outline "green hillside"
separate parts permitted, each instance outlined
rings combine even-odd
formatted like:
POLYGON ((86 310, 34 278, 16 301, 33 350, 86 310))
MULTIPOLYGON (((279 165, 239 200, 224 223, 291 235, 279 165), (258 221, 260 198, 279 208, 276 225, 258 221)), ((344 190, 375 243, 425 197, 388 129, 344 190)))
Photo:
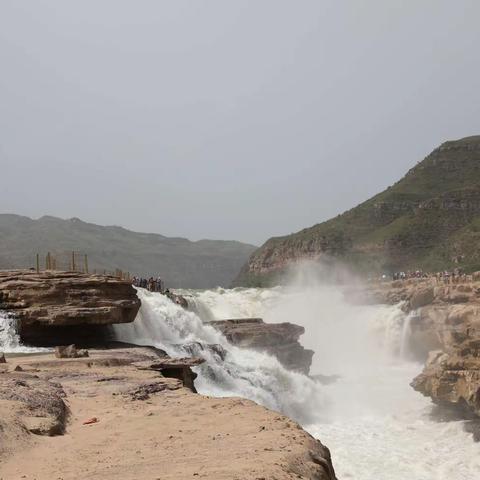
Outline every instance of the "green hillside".
POLYGON ((0 268, 11 268, 32 267, 35 263, 36 253, 40 253, 43 259, 47 252, 52 252, 58 260, 58 268, 68 268, 70 258, 69 254, 72 250, 87 254, 90 269, 113 271, 118 268, 141 276, 160 275, 171 287, 200 288, 208 288, 216 286, 228 286, 232 281, 250 254, 255 250, 254 246, 234 241, 204 240, 193 242, 183 238, 171 238, 156 234, 133 232, 117 226, 101 226, 87 223, 75 218, 67 220, 47 216, 36 220, 16 215, 0 214, 0 268))
POLYGON ((400 181, 374 197, 337 217, 291 235, 270 239, 251 256, 235 283, 240 284, 266 284, 274 282, 289 265, 299 259, 309 258, 334 257, 362 272, 390 272, 398 270, 421 269, 432 271, 461 267, 467 270, 480 270, 480 173, 480 135, 444 143, 408 172, 400 181))

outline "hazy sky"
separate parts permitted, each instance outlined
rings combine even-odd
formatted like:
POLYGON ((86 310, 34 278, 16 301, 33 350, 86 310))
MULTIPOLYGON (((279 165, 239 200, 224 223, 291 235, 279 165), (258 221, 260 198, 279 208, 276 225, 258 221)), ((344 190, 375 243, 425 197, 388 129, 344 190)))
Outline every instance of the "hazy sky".
POLYGON ((480 133, 480 0, 170 0, 0 0, 0 211, 37 217, 48 214, 67 218, 77 216, 88 221, 189 238, 235 239, 260 244, 270 236, 286 234, 319 222, 353 206, 394 182, 442 141, 480 133))

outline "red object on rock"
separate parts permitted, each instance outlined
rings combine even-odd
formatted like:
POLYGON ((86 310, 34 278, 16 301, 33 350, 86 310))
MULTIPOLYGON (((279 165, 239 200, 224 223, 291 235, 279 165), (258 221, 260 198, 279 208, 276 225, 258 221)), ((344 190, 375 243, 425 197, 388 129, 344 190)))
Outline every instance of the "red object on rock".
POLYGON ((83 425, 88 425, 93 424, 99 422, 99 420, 95 417, 93 417, 83 422, 83 425))

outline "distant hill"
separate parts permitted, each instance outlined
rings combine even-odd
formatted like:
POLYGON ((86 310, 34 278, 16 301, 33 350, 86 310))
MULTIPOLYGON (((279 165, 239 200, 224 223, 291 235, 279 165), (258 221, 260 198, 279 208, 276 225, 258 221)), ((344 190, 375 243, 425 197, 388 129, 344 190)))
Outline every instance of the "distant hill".
POLYGON ((444 143, 413 168, 398 182, 384 191, 356 207, 332 219, 291 235, 270 239, 253 254, 235 281, 235 285, 264 285, 278 282, 281 275, 289 265, 301 259, 335 258, 362 272, 387 272, 422 269, 432 271, 462 267, 469 271, 480 270, 480 135, 444 143))
MULTIPOLYGON (((36 252, 42 254, 42 262, 47 252, 55 253, 60 267, 68 268, 69 253, 73 250, 88 254, 89 269, 100 271, 104 269, 112 271, 118 268, 141 276, 159 275, 165 280, 168 286, 190 288, 210 288, 216 286, 228 286, 232 281, 250 254, 255 250, 254 246, 233 241, 202 240, 195 242, 182 238, 171 238, 156 234, 134 232, 117 226, 101 226, 84 222, 76 218, 66 220, 49 216, 34 220, 22 216, 7 214, 0 214, 0 268, 34 267, 36 252)), ((84 261, 79 259, 80 265, 84 261)))

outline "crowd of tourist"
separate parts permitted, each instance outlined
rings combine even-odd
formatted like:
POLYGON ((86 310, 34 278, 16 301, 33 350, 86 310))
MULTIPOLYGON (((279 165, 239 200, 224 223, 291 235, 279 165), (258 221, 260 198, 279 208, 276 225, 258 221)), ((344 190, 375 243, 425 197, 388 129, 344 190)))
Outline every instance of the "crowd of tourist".
POLYGON ((403 272, 405 271, 397 272, 393 273, 392 278, 394 280, 403 280, 413 278, 426 278, 429 276, 421 270, 417 270, 415 271, 411 271, 403 272))
POLYGON ((459 283, 467 281, 467 274, 460 269, 455 269, 451 272, 447 271, 439 272, 433 275, 438 283, 443 283, 447 284, 452 283, 459 283))
MULTIPOLYGON (((392 273, 392 280, 404 280, 418 278, 432 278, 438 283, 450 284, 463 282, 467 280, 467 275, 460 268, 456 268, 451 271, 443 271, 435 273, 426 273, 422 270, 410 271, 404 272, 404 271, 392 273)), ((382 278, 387 279, 386 274, 382 278)))
POLYGON ((171 300, 173 302, 179 305, 184 308, 188 308, 188 302, 185 297, 176 293, 165 287, 164 281, 159 277, 155 278, 151 277, 147 279, 145 278, 134 276, 132 280, 132 284, 136 287, 146 289, 151 292, 161 293, 171 300))
POLYGON ((134 276, 132 280, 132 284, 136 287, 143 288, 148 290, 152 292, 166 293, 165 285, 163 280, 159 277, 156 278, 152 277, 148 279, 134 276))

